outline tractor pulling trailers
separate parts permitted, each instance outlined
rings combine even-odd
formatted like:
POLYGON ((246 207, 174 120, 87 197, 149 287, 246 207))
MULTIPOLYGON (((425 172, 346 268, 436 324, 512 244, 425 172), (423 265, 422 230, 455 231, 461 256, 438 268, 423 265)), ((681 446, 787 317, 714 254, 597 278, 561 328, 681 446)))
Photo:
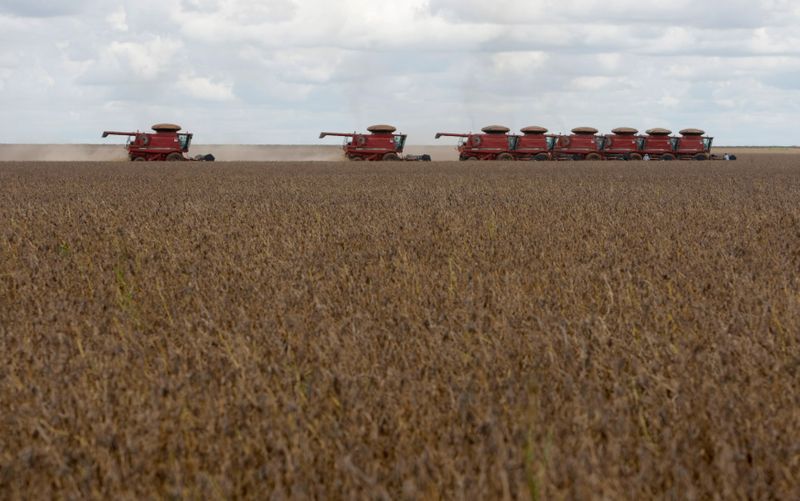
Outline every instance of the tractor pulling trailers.
MULTIPOLYGON (((705 132, 698 129, 685 129, 680 131, 681 137, 671 136, 672 132, 666 129, 657 128, 646 131, 646 135, 638 135, 638 129, 623 127, 615 129, 608 135, 598 135, 598 130, 591 127, 580 127, 573 129, 571 135, 550 135, 545 127, 532 126, 521 129, 522 135, 509 134, 510 130, 505 126, 494 125, 482 128, 482 133, 471 133, 465 134, 440 132, 434 137, 460 137, 458 148, 460 160, 496 160, 500 161, 517 160, 533 160, 537 161, 554 160, 641 160, 645 159, 660 160, 718 160, 723 158, 710 154, 713 138, 704 136, 705 132)), ((735 157, 726 155, 725 159, 735 159, 735 157)))
POLYGON ((129 160, 134 161, 185 161, 189 160, 202 161, 215 161, 214 156, 210 154, 198 155, 193 158, 188 158, 183 155, 189 151, 193 134, 186 132, 178 132, 182 129, 179 125, 163 123, 152 125, 153 133, 143 132, 130 132, 104 131, 101 137, 105 138, 111 135, 128 136, 129 140, 126 145, 129 160))
POLYGON ((431 157, 427 154, 419 155, 402 155, 407 137, 405 134, 396 134, 396 128, 390 125, 374 125, 367 128, 370 134, 352 133, 322 132, 318 135, 320 139, 330 136, 346 137, 343 147, 346 159, 353 161, 430 161, 431 157))

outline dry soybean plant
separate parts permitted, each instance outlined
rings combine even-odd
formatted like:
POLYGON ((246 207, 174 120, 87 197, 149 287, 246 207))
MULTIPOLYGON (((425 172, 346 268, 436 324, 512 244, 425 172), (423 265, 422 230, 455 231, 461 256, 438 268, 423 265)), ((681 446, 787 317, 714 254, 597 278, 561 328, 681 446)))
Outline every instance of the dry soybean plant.
POLYGON ((0 498, 84 498, 213 497, 527 499, 800 498, 800 165, 792 156, 760 156, 733 163, 411 164, 2 164, 0 172, 0 498))

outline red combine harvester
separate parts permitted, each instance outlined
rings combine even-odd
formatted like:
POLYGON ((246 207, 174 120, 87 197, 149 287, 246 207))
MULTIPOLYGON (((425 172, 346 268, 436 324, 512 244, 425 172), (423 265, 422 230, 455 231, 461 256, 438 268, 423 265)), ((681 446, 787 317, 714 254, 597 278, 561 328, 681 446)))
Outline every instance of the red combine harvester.
POLYGON ((705 131, 691 128, 680 131, 682 138, 673 138, 674 150, 676 155, 680 159, 707 160, 712 159, 711 148, 713 142, 713 138, 704 136, 705 131))
MULTIPOLYGON (((181 161, 190 160, 183 155, 189 148, 193 135, 189 133, 179 133, 181 126, 172 124, 163 123, 151 126, 155 133, 103 131, 102 138, 112 135, 130 136, 126 146, 130 161, 181 161)), ((213 155, 197 155, 193 160, 214 161, 213 155)))
POLYGON ((546 135, 548 129, 538 126, 531 126, 521 129, 523 136, 516 136, 515 146, 511 152, 515 160, 526 160, 545 161, 551 159, 551 151, 556 141, 556 137, 551 135, 546 135))
POLYGON ((556 136, 555 144, 552 151, 552 158, 555 160, 587 160, 594 161, 604 159, 600 151, 603 144, 603 138, 596 135, 598 130, 591 127, 579 127, 572 130, 572 134, 556 136))
POLYGON ((643 156, 640 152, 641 148, 644 143, 644 139, 638 135, 638 129, 627 127, 621 127, 612 130, 612 134, 603 137, 602 153, 605 159, 612 160, 642 160, 643 156))
POLYGON ((672 131, 662 128, 654 128, 646 131, 647 135, 641 138, 643 140, 640 148, 640 152, 643 156, 647 155, 650 159, 657 160, 671 161, 677 158, 674 152, 675 138, 671 137, 672 131))
POLYGON ((518 136, 509 135, 510 128, 498 125, 493 125, 482 128, 483 134, 464 133, 446 133, 440 132, 436 134, 435 138, 446 137, 456 137, 460 138, 458 145, 459 159, 463 161, 482 160, 496 160, 503 161, 514 160, 514 155, 510 152, 514 151, 518 136))
POLYGON ((401 156, 408 136, 404 134, 395 134, 396 128, 390 125, 375 125, 367 128, 370 134, 323 132, 318 136, 321 139, 327 136, 338 136, 347 138, 343 146, 346 158, 352 161, 430 161, 431 157, 426 154, 401 156))

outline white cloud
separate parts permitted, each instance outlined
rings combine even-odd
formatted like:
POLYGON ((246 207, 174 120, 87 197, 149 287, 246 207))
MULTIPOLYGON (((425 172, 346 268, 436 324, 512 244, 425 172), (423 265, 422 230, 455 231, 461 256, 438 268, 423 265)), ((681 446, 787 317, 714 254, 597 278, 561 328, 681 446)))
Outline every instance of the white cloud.
POLYGON ((664 94, 658 102, 665 108, 669 109, 673 109, 680 105, 681 100, 668 93, 664 94))
POLYGON ((215 82, 207 78, 190 75, 182 75, 176 84, 181 92, 185 91, 190 96, 201 100, 220 101, 231 101, 235 97, 233 93, 231 82, 215 82))
POLYGON ((123 6, 119 8, 119 9, 112 13, 107 16, 106 19, 112 28, 114 30, 120 32, 127 32, 129 28, 127 24, 127 14, 123 6))
POLYGON ((794 143, 793 127, 800 109, 800 10, 795 0, 675 0, 668 5, 655 0, 495 0, 411 0, 389 3, 366 0, 175 0, 119 0, 104 3, 93 0, 5 0, 0 6, 0 106, 11 119, 0 122, 0 141, 42 140, 41 123, 50 123, 51 141, 89 141, 111 123, 143 128, 152 120, 175 119, 199 134, 244 142, 315 142, 320 125, 353 130, 375 121, 396 123, 417 143, 430 143, 437 128, 476 129, 492 121, 517 127, 536 122, 558 131, 585 124, 607 129, 619 125, 705 128, 727 143, 794 143), (70 122, 73 113, 80 113, 81 125, 70 122), (744 122, 762 126, 739 127, 744 122))
POLYGON ((594 91, 608 89, 612 87, 619 87, 623 85, 625 80, 621 78, 612 78, 604 76, 587 76, 585 77, 577 77, 571 81, 571 85, 575 90, 584 91, 594 91))
POLYGON ((98 74, 107 76, 109 82, 129 81, 131 79, 138 81, 154 81, 162 77, 168 77, 174 74, 173 59, 176 54, 184 45, 181 41, 158 36, 145 42, 122 42, 114 41, 107 47, 101 50, 99 63, 94 67, 98 74))
POLYGON ((0 13, 6 13, 14 16, 23 17, 49 18, 79 13, 89 4, 94 2, 67 0, 4 0, 0 5, 0 13))
POLYGON ((547 53, 540 51, 528 51, 524 52, 499 52, 493 55, 494 69, 501 73, 520 73, 531 72, 543 67, 547 63, 548 59, 547 53))

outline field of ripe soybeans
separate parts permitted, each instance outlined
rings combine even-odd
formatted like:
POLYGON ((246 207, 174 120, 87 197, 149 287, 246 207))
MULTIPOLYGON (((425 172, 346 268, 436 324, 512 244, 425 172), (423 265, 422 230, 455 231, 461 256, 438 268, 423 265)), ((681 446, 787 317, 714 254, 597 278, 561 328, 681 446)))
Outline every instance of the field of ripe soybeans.
POLYGON ((420 163, 358 164, 336 163, 2 163, 0 173, 0 498, 141 498, 520 499, 796 499, 800 498, 800 156, 760 155, 733 162, 420 163))

